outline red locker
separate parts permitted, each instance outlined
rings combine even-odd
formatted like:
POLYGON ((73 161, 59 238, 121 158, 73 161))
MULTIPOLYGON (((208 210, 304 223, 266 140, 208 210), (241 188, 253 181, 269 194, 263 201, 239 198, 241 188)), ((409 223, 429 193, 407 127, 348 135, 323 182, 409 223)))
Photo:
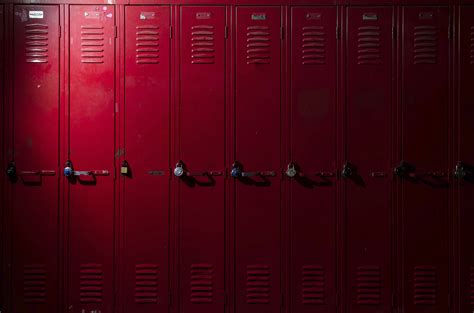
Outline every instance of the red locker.
POLYGON ((280 311, 281 275, 281 162, 281 71, 281 18, 280 7, 262 6, 236 8, 235 84, 235 154, 236 162, 231 172, 234 177, 238 177, 235 181, 235 246, 236 312, 257 313, 276 312, 280 311))
POLYGON ((69 124, 68 149, 70 161, 65 164, 64 173, 68 178, 68 263, 67 267, 68 279, 68 291, 67 306, 75 312, 94 312, 109 313, 113 311, 114 241, 114 127, 115 109, 114 98, 115 60, 114 56, 115 48, 115 17, 114 6, 102 5, 74 5, 70 7, 69 62, 69 124))
POLYGON ((125 122, 124 150, 118 153, 125 153, 121 162, 121 170, 123 178, 123 220, 124 286, 122 292, 123 312, 165 312, 168 308, 169 268, 169 199, 170 183, 169 178, 170 159, 170 35, 170 6, 127 6, 125 10, 125 87, 125 122), (145 122, 149 117, 153 117, 153 122, 145 122))
POLYGON ((474 247, 473 243, 474 233, 474 187, 474 151, 472 145, 474 141, 474 127, 472 120, 474 113, 474 95, 472 91, 472 87, 474 82, 474 6, 460 6, 460 19, 459 23, 460 39, 458 55, 460 64, 459 71, 459 105, 457 115, 458 120, 457 139, 458 148, 455 155, 458 162, 454 173, 458 180, 456 198, 458 202, 459 212, 459 225, 458 236, 460 236, 460 305, 459 312, 470 312, 474 310, 474 247))
POLYGON ((225 32, 226 20, 225 7, 216 6, 210 7, 206 6, 192 7, 185 6, 180 8, 180 68, 179 105, 176 109, 178 121, 177 163, 173 173, 179 178, 176 203, 177 207, 177 232, 179 261, 178 265, 179 293, 179 312, 223 312, 224 306, 225 219, 225 140, 225 57, 226 53, 225 32))
MULTIPOLYGON (((5 81, 5 64, 4 60, 5 56, 5 48, 4 39, 5 35, 4 31, 5 27, 4 12, 4 5, 0 5, 0 76, 0 85, 4 87, 5 81)), ((4 136, 5 132, 4 109, 4 88, 0 88, 0 127, 2 130, 2 135, 0 135, 0 161, 2 165, 1 168, 3 169, 5 162, 4 144, 5 140, 4 136)), ((4 192, 4 175, 0 179, 0 246, 5 247, 5 233, 4 215, 5 211, 4 192)), ((4 276, 4 261, 5 257, 3 247, 0 251, 0 275, 4 276)), ((4 307, 4 301, 5 297, 4 292, 4 282, 0 282, 0 307, 4 307)))
POLYGON ((345 305, 349 312, 391 312, 391 273, 394 257, 392 253, 392 182, 391 167, 392 145, 392 120, 396 117, 392 114, 393 88, 393 48, 392 31, 394 23, 392 7, 352 7, 347 10, 346 88, 345 115, 345 135, 344 152, 346 163, 342 173, 345 178, 344 212, 345 216, 345 293, 345 305))
POLYGON ((11 237, 9 268, 12 279, 9 293, 12 299, 11 312, 57 312, 59 303, 58 290, 59 200, 59 177, 58 171, 59 140, 59 7, 54 5, 16 5, 14 9, 13 32, 14 36, 13 57, 13 101, 10 109, 11 115, 9 136, 12 140, 10 148, 13 153, 7 171, 11 184, 11 192, 8 196, 11 237))
POLYGON ((408 312, 448 312, 449 274, 449 216, 448 197, 449 183, 448 179, 449 89, 449 41, 448 37, 449 11, 447 7, 424 6, 426 7, 404 7, 402 19, 403 25, 402 31, 403 37, 401 126, 402 131, 401 154, 403 163, 395 169, 401 179, 401 224, 403 308, 408 312))
POLYGON ((290 185, 290 211, 291 279, 290 286, 291 312, 336 312, 336 306, 336 127, 336 67, 337 49, 336 42, 337 12, 335 7, 291 7, 291 75, 290 79, 291 93, 290 147, 289 151, 291 156, 286 175, 293 178, 290 185))

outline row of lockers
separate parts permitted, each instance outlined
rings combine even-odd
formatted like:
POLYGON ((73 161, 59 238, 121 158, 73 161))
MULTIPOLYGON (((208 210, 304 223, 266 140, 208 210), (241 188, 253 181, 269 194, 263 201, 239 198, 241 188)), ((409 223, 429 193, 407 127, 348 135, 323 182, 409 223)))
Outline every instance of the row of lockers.
POLYGON ((42 5, 0 5, 4 84, 3 105, 2 254, 2 311, 11 312, 203 312, 358 312, 471 312, 474 308, 474 202, 473 191, 474 139, 472 82, 474 78, 474 8, 433 6, 385 7, 176 6, 42 5))

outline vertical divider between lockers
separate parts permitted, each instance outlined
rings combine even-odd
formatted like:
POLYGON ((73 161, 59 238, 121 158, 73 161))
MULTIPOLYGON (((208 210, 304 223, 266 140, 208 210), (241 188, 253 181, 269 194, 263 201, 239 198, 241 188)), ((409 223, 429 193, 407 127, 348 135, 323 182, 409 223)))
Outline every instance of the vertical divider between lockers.
POLYGON ((347 5, 340 5, 338 8, 338 26, 336 35, 338 39, 337 47, 338 61, 336 66, 338 79, 337 92, 336 128, 337 132, 336 136, 337 142, 336 146, 338 150, 336 153, 337 158, 336 163, 337 191, 336 189, 337 199, 337 221, 336 230, 337 234, 336 239, 337 250, 337 255, 336 259, 338 263, 336 267, 336 307, 338 312, 345 312, 346 308, 345 305, 346 295, 345 288, 346 284, 345 277, 345 208, 345 185, 343 180, 341 179, 340 170, 346 157, 345 144, 346 137, 345 132, 345 114, 346 110, 345 99, 346 92, 345 73, 345 67, 347 39, 347 5))
POLYGON ((454 297, 454 268, 454 238, 453 233, 454 229, 453 225, 454 213, 453 194, 455 181, 454 181, 451 168, 454 163, 453 152, 455 146, 454 113, 452 109, 454 106, 454 96, 455 92, 454 85, 454 50, 453 48, 455 43, 454 18, 455 14, 454 5, 449 5, 449 24, 448 28, 449 46, 448 58, 449 58, 448 80, 450 85, 448 89, 448 115, 448 132, 447 136, 448 140, 447 144, 448 146, 447 156, 448 164, 446 164, 449 185, 448 198, 448 244, 449 256, 448 275, 449 279, 448 304, 448 312, 454 312, 454 307, 453 303, 454 297))
POLYGON ((288 103, 287 98, 287 77, 289 72, 287 71, 288 39, 287 31, 288 19, 288 6, 281 5, 280 40, 280 48, 281 50, 280 65, 281 78, 280 87, 280 156, 278 174, 281 178, 279 183, 280 193, 280 270, 280 285, 281 305, 280 312, 285 312, 288 302, 288 297, 286 293, 286 282, 288 277, 286 252, 288 244, 287 238, 288 230, 287 232, 288 226, 286 199, 287 194, 285 191, 286 180, 283 174, 283 163, 286 158, 286 151, 288 151, 285 122, 286 120, 286 111, 288 103))
POLYGON ((224 154, 224 190, 225 196, 224 200, 225 212, 224 227, 225 231, 224 238, 224 299, 225 313, 231 313, 231 309, 229 296, 229 292, 231 290, 231 272, 230 267, 232 263, 230 258, 231 254, 230 236, 231 224, 231 213, 230 196, 231 192, 229 183, 228 168, 230 163, 231 149, 230 143, 232 142, 230 135, 231 116, 232 94, 231 81, 232 83, 232 69, 231 65, 232 55, 232 36, 229 29, 232 29, 233 14, 232 6, 226 4, 225 11, 225 35, 226 39, 225 46, 225 103, 224 129, 225 131, 224 142, 225 149, 224 154))

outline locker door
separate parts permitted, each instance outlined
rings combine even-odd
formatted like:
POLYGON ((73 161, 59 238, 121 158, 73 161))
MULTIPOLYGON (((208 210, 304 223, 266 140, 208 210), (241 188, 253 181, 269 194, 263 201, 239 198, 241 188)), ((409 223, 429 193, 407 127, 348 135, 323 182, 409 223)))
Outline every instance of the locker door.
POLYGON ((70 7, 70 28, 69 119, 69 152, 70 164, 65 165, 65 174, 69 175, 69 195, 68 230, 69 236, 68 273, 69 277, 68 304, 75 312, 94 311, 105 313, 112 312, 114 243, 114 120, 115 113, 114 98, 114 49, 115 45, 114 30, 114 7, 105 5, 97 6, 74 5, 70 7))
POLYGON ((170 144, 169 140, 170 96, 170 40, 169 36, 170 10, 169 6, 127 6, 125 14, 126 21, 125 48, 125 153, 122 163, 129 173, 123 172, 124 187, 123 191, 124 211, 123 221, 125 286, 123 290, 124 312, 166 312, 168 307, 169 268, 168 264, 169 238, 169 164, 170 144))
POLYGON ((280 307, 281 254, 281 205, 280 200, 281 180, 280 166, 281 159, 280 134, 281 104, 280 87, 281 42, 280 35, 280 7, 238 7, 236 11, 235 118, 235 157, 237 161, 232 171, 233 176, 239 176, 235 181, 235 221, 236 311, 250 313, 278 312, 280 307))
POLYGON ((16 5, 14 9, 14 39, 13 74, 12 141, 13 158, 7 170, 12 184, 12 196, 9 216, 12 241, 10 255, 12 282, 10 294, 12 298, 12 312, 57 312, 59 299, 57 293, 58 281, 59 199, 58 195, 59 179, 58 168, 59 104, 59 7, 42 5, 16 5))
POLYGON ((335 7, 292 7, 291 12, 291 129, 291 160, 297 172, 291 182, 290 204, 291 254, 291 312, 335 312, 336 238, 336 163, 336 59, 337 55, 336 38, 337 13, 335 7))
POLYGON ((459 193, 456 194, 459 207, 459 228, 458 233, 460 237, 460 292, 461 300, 459 312, 470 312, 474 310, 474 246, 471 239, 474 238, 474 199, 473 195, 474 191, 474 152, 472 144, 474 141, 474 126, 471 119, 474 115, 474 95, 472 91, 472 87, 474 82, 474 7, 470 6, 460 6, 460 46, 459 57, 460 55, 459 108, 458 115, 459 123, 457 141, 459 146, 456 152, 456 161, 460 162, 455 173, 458 180, 458 187, 459 193))
MULTIPOLYGON (((4 66, 5 51, 4 38, 5 36, 4 31, 5 27, 4 20, 4 6, 0 4, 0 75, 0 86, 4 86, 5 77, 4 66)), ((4 147, 5 138, 4 101, 4 87, 0 89, 0 127, 3 131, 0 137, 0 161, 2 165, 2 170, 5 163, 5 151, 4 147)), ((4 186, 4 178, 3 174, 0 179, 0 244, 3 248, 5 245, 5 235, 4 218, 5 208, 4 195, 5 191, 4 186)), ((2 308, 4 304, 5 294, 4 282, 0 282, 0 305, 2 308)), ((5 257, 4 250, 0 250, 0 275, 4 276, 4 261, 5 257)))
POLYGON ((352 169, 352 175, 348 175, 345 180, 345 196, 344 200, 346 237, 345 242, 346 252, 345 275, 346 304, 349 312, 389 312, 391 304, 391 267, 393 258, 391 254, 392 196, 391 172, 392 120, 392 52, 393 42, 392 38, 393 12, 392 7, 352 7, 347 10, 348 48, 346 56, 346 75, 345 152, 346 168, 352 169))
POLYGON ((402 127, 402 159, 405 163, 398 167, 397 171, 401 177, 402 233, 403 306, 406 312, 446 312, 448 307, 449 270, 448 223, 449 219, 448 204, 448 130, 449 82, 448 78, 449 58, 448 35, 449 12, 447 7, 403 7, 402 105, 401 109, 402 127))
POLYGON ((225 135, 224 113, 225 103, 225 7, 181 7, 180 46, 180 102, 177 113, 179 121, 177 163, 182 162, 175 170, 175 176, 183 167, 183 174, 179 178, 177 203, 179 255, 179 294, 180 312, 224 312, 224 251, 225 233, 224 229, 225 213, 224 163, 225 149, 224 141, 225 135))

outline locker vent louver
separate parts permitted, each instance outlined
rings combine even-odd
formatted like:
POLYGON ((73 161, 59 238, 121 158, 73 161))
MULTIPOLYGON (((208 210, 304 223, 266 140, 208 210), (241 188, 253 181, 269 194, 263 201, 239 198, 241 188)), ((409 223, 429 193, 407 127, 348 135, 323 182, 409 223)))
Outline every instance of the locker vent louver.
POLYGON ((306 265, 302 267, 302 304, 325 304, 325 271, 324 267, 316 265, 306 265))
POLYGON ((248 265, 247 268, 247 285, 246 302, 250 304, 266 304, 270 303, 270 267, 267 265, 248 265))
POLYGON ((470 269, 470 296, 469 294, 470 300, 470 305, 474 307, 474 266, 471 266, 470 269))
POLYGON ((45 265, 25 265, 24 268, 24 303, 46 303, 46 274, 45 265))
POLYGON ((416 266, 414 272, 414 305, 436 305, 437 289, 437 279, 436 268, 431 266, 416 266))
POLYGON ((27 63, 48 63, 48 25, 35 23, 25 25, 25 54, 27 63))
POLYGON ((381 46, 381 34, 380 27, 376 26, 364 26, 358 28, 358 55, 357 57, 359 65, 367 65, 380 64, 382 63, 381 46))
POLYGON ((159 35, 158 26, 148 25, 142 26, 136 26, 136 64, 159 64, 159 35))
POLYGON ((81 26, 81 63, 104 63, 104 28, 101 26, 81 26))
POLYGON ((471 26, 470 29, 470 64, 474 64, 474 26, 471 26))
POLYGON ((246 53, 247 64, 270 64, 270 36, 269 27, 265 26, 251 26, 247 28, 247 48, 246 53))
POLYGON ((213 303, 213 280, 214 272, 213 265, 209 264, 191 264, 191 282, 190 280, 191 287, 191 299, 190 299, 192 303, 213 303))
POLYGON ((324 27, 312 26, 303 27, 302 40, 302 65, 319 64, 326 64, 326 51, 325 36, 324 27))
POLYGON ((357 275, 356 279, 357 283, 357 304, 362 305, 377 305, 381 304, 382 290, 382 281, 380 267, 376 266, 362 266, 357 268, 357 275))
POLYGON ((214 37, 215 35, 214 30, 214 26, 208 25, 199 25, 191 27, 192 36, 191 51, 191 64, 214 64, 215 54, 214 37))
POLYGON ((158 265, 154 264, 138 264, 135 268, 135 303, 158 303, 158 265))
POLYGON ((80 268, 80 303, 101 303, 103 294, 103 272, 102 265, 98 264, 83 264, 80 268))
POLYGON ((433 26, 416 26, 414 36, 414 47, 413 60, 414 64, 437 64, 438 40, 438 32, 437 27, 433 26))

